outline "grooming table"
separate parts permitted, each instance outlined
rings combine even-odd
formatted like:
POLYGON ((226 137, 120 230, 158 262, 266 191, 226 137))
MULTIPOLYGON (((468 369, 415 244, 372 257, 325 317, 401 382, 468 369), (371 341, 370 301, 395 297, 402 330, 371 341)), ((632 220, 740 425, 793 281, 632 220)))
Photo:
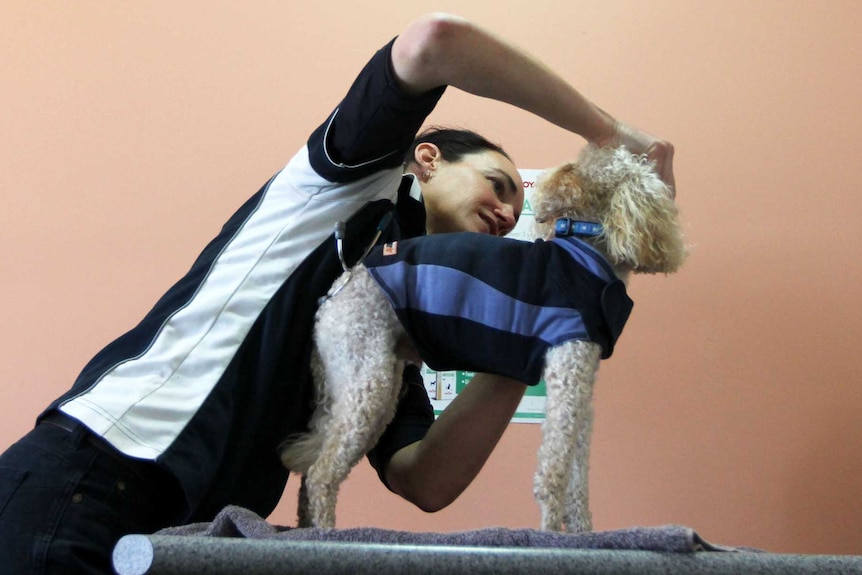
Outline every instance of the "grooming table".
POLYGON ((153 535, 127 535, 118 542, 113 553, 114 567, 119 575, 154 575, 239 574, 244 575, 370 573, 375 575, 508 574, 524 573, 561 574, 740 574, 785 574, 862 573, 862 556, 806 555, 771 554, 743 548, 713 546, 687 527, 671 526, 579 534, 548 533, 535 530, 497 528, 448 534, 403 532, 370 528, 344 529, 287 529, 272 526, 243 508, 227 508, 210 524, 197 524, 168 529, 153 535))

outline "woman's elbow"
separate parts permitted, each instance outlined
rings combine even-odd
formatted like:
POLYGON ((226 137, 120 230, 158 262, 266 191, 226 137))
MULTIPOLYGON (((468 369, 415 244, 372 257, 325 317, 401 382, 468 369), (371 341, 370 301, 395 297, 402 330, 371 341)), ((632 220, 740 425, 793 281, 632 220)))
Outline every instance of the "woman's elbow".
POLYGON ((471 26, 468 21, 460 17, 444 13, 429 13, 411 23, 398 38, 393 46, 392 55, 393 67, 396 75, 407 89, 419 93, 429 90, 448 83, 446 76, 446 67, 451 61, 465 35, 469 33, 471 26))
POLYGON ((434 513, 445 508, 457 499, 466 486, 459 488, 460 482, 455 483, 447 480, 447 477, 440 477, 432 478, 430 473, 424 472, 417 473, 405 463, 411 459, 407 455, 414 455, 408 451, 394 466, 391 462, 387 474, 387 483, 392 491, 426 513, 434 513))
POLYGON ((430 491, 420 491, 419 493, 408 495, 401 495, 407 500, 424 512, 429 513, 435 513, 446 508, 457 499, 459 493, 452 494, 430 491))

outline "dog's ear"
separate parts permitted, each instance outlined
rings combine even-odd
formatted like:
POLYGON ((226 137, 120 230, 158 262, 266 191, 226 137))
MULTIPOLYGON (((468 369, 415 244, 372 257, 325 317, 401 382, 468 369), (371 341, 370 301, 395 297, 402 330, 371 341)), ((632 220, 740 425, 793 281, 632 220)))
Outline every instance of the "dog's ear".
POLYGON ((588 146, 579 157, 579 167, 584 188, 594 188, 597 195, 607 195, 606 211, 599 216, 605 228, 603 240, 611 264, 628 266, 636 273, 673 273, 682 264, 687 254, 684 237, 679 222, 677 207, 667 186, 655 172, 652 165, 643 156, 635 156, 624 148, 613 149, 588 146))
POLYGON ((532 204, 535 221, 535 237, 545 237, 553 230, 557 218, 564 217, 586 217, 585 211, 587 207, 582 196, 579 170, 576 163, 570 162, 543 172, 537 178, 536 187, 532 200, 532 204))

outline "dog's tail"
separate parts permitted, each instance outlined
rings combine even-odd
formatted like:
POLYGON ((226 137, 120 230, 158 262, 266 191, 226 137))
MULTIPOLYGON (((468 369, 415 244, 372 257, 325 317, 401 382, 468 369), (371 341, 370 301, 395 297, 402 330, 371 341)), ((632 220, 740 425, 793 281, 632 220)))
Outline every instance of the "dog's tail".
POLYGON ((323 435, 312 432, 306 432, 291 436, 282 443, 279 448, 282 463, 290 472, 305 474, 311 466, 316 460, 322 448, 323 442, 323 435))
POLYGON ((323 447, 326 425, 331 418, 330 408, 331 399, 324 384, 325 378, 321 360, 318 349, 314 347, 310 359, 310 366, 312 371, 317 405, 308 424, 308 430, 290 435, 279 446, 280 457, 284 466, 293 473, 305 474, 312 465, 316 462, 323 447))

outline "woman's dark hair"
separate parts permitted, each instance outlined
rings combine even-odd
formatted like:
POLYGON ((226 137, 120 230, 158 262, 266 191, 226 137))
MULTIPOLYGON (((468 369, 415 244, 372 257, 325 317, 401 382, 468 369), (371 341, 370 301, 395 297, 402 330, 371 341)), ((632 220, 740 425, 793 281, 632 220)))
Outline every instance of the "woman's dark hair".
POLYGON ((448 162, 458 162, 465 155, 487 151, 492 151, 500 153, 511 161, 511 157, 500 146, 493 143, 473 131, 461 129, 434 126, 427 129, 417 135, 405 156, 404 161, 405 167, 415 162, 415 148, 422 143, 432 143, 438 147, 444 160, 448 162))

